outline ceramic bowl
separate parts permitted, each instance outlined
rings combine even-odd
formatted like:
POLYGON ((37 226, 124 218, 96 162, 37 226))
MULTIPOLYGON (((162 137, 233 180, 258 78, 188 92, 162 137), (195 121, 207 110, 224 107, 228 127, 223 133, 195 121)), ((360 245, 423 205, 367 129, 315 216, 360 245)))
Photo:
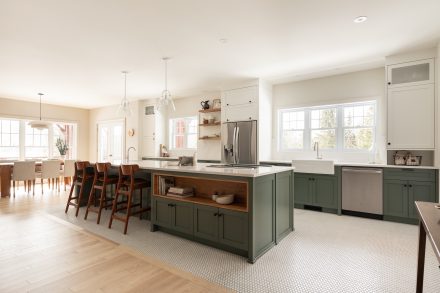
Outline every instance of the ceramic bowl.
POLYGON ((222 195, 217 197, 216 202, 220 204, 224 204, 225 205, 233 203, 234 199, 234 194, 229 194, 231 195, 222 195))

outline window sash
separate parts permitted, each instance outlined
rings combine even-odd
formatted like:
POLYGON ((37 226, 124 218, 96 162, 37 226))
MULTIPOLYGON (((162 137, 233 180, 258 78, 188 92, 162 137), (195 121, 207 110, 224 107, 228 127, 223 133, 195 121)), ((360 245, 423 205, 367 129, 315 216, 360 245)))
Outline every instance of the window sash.
POLYGON ((365 101, 367 102, 345 103, 347 104, 328 105, 304 108, 282 109, 278 110, 278 150, 284 152, 311 151, 313 148, 313 143, 311 137, 312 131, 327 130, 334 130, 336 135, 335 140, 335 148, 324 148, 320 146, 321 149, 332 152, 336 151, 359 152, 373 152, 376 147, 376 130, 377 110, 376 101, 365 101), (289 148, 285 147, 286 143, 283 140, 283 136, 286 131, 299 131, 296 129, 285 129, 283 123, 283 115, 294 112, 298 112, 300 111, 304 111, 304 123, 302 148, 289 148), (344 109, 349 107, 364 106, 368 106, 373 105, 373 120, 371 126, 345 126, 344 109), (372 145, 371 149, 360 149, 346 148, 345 143, 344 134, 347 129, 371 129, 372 135, 372 145), (336 109, 336 126, 333 128, 311 128, 311 121, 312 111, 317 110, 321 110, 332 109, 332 108, 336 109))
POLYGON ((197 140, 197 137, 197 117, 184 117, 180 118, 176 118, 170 119, 170 144, 172 149, 178 149, 182 150, 187 149, 197 149, 197 142, 196 140, 196 145, 194 148, 190 148, 188 143, 190 136, 195 136, 197 140), (176 143, 178 137, 183 138, 183 146, 178 148, 176 143), (183 131, 178 131, 178 123, 183 121, 184 127, 183 131), (194 124, 194 130, 190 131, 191 128, 190 125, 192 121, 194 124))

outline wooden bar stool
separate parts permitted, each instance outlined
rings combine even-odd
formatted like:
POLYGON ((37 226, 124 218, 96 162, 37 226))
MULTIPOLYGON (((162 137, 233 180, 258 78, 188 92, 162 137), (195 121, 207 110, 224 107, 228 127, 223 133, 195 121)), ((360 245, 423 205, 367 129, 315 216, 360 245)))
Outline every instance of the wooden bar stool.
POLYGON ((94 177, 94 173, 88 173, 86 168, 90 166, 90 164, 88 161, 79 161, 75 163, 75 171, 71 188, 68 200, 65 211, 66 214, 70 205, 76 207, 76 212, 75 216, 78 217, 79 209, 83 195, 84 191, 84 186, 86 182, 94 177), (80 186, 79 196, 73 196, 75 186, 80 186), (74 200, 78 200, 75 204, 74 200))
POLYGON ((118 174, 109 174, 109 170, 111 167, 111 163, 96 163, 94 167, 95 172, 94 177, 92 188, 89 196, 88 203, 84 219, 87 220, 88 212, 94 212, 98 214, 97 223, 98 224, 100 223, 101 213, 103 208, 112 207, 113 198, 107 198, 106 186, 111 185, 118 184, 118 174), (93 207, 91 202, 94 202, 96 194, 96 190, 100 190, 99 204, 98 208, 93 207))
POLYGON ((121 221, 125 223, 124 234, 128 233, 127 232, 128 224, 130 216, 148 211, 152 208, 151 207, 143 208, 142 205, 142 189, 145 188, 150 187, 150 182, 146 179, 140 178, 136 178, 135 174, 139 169, 139 165, 133 164, 135 165, 121 165, 119 168, 119 175, 117 188, 115 198, 113 204, 112 212, 109 224, 109 228, 111 228, 113 220, 114 219, 121 221), (133 192, 139 188, 140 199, 138 203, 133 204, 133 192), (124 216, 116 215, 116 212, 126 210, 126 214, 124 216), (131 210, 136 207, 140 207, 136 212, 131 210), (123 200, 118 202, 118 201, 121 196, 123 200), (123 205, 122 207, 118 207, 118 205, 123 205))

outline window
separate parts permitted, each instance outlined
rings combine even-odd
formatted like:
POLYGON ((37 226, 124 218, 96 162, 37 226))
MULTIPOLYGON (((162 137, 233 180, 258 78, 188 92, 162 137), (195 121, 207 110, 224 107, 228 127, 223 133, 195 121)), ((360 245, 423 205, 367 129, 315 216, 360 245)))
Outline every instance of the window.
POLYGON ((311 142, 312 146, 315 142, 319 143, 320 148, 325 149, 336 149, 336 142, 337 112, 337 108, 331 108, 325 109, 311 109, 311 142))
POLYGON ((49 133, 48 129, 35 129, 26 123, 25 138, 25 158, 45 158, 49 157, 49 133))
POLYGON ((308 150, 312 149, 315 142, 318 142, 321 149, 340 151, 361 151, 365 152, 372 151, 375 146, 375 127, 376 105, 375 101, 314 107, 293 109, 283 109, 279 111, 279 148, 281 151, 308 150))
POLYGON ((66 154, 65 158, 76 158, 76 139, 77 125, 74 123, 66 123, 58 122, 50 123, 48 129, 34 129, 28 125, 29 121, 17 119, 0 118, 0 159, 4 160, 31 159, 60 158, 61 156, 56 145, 57 138, 63 139, 66 143, 69 149, 66 154))
POLYGON ((302 149, 304 141, 305 112, 300 110, 296 111, 287 111, 281 113, 282 117, 282 130, 281 134, 282 138, 282 149, 302 149))
POLYGON ((0 158, 18 159, 20 155, 19 138, 20 121, 16 120, 2 119, 0 122, 0 134, 1 132, 0 141, 0 158))
POLYGON ((52 138, 53 146, 52 144, 53 149, 53 153, 52 157, 57 158, 62 157, 56 144, 58 139, 60 139, 65 142, 68 148, 67 153, 66 151, 65 157, 69 159, 73 158, 73 154, 75 153, 75 135, 74 137, 75 131, 75 124, 60 123, 56 122, 58 123, 53 123, 53 140, 52 138))
POLYGON ((197 149, 197 117, 186 117, 184 118, 180 118, 170 119, 170 144, 172 149, 197 149))

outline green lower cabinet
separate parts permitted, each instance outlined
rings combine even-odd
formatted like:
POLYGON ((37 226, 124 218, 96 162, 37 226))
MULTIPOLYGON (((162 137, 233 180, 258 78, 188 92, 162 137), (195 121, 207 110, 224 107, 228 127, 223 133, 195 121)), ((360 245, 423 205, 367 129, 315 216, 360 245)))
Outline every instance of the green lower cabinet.
POLYGON ((248 214, 244 212, 233 211, 224 209, 194 204, 194 236, 198 238, 218 243, 242 250, 248 250, 248 214))
POLYGON ((218 208, 200 205, 194 205, 194 236, 203 239, 216 242, 218 241, 218 208))
POLYGON ((218 241, 222 244, 239 249, 248 250, 248 213, 233 211, 229 210, 219 209, 219 220, 218 241))
POLYGON ((404 219, 417 220, 418 216, 416 211, 414 201, 436 202, 436 189, 435 182, 426 181, 404 180, 396 180, 386 179, 384 182, 384 217, 399 217, 396 219, 404 219))
POLYGON ((172 211, 172 229, 184 233, 189 234, 193 234, 193 212, 193 204, 189 203, 181 202, 176 202, 171 205, 172 211))
POLYGON ((415 206, 415 201, 435 202, 435 183, 433 182, 408 181, 408 187, 409 193, 408 191, 409 197, 408 214, 409 218, 418 219, 418 215, 415 206))
POLYGON ((312 204, 312 185, 310 181, 310 177, 311 178, 310 174, 305 174, 295 173, 294 176, 294 200, 295 204, 310 205, 312 204))
POLYGON ((296 173, 294 176, 294 204, 309 205, 326 208, 337 209, 338 207, 338 186, 337 177, 333 175, 323 175, 300 173, 296 173))
POLYGON ((154 208, 153 211, 153 224, 187 234, 193 234, 193 205, 189 203, 174 201, 161 198, 154 198, 153 201, 154 208))
POLYGON ((276 174, 276 192, 275 199, 276 221, 275 219, 276 241, 277 243, 288 233, 293 230, 293 217, 292 213, 293 207, 292 187, 293 182, 292 177, 292 172, 286 172, 284 173, 276 174))
POLYGON ((384 216, 407 217, 408 215, 408 195, 407 180, 384 180, 383 190, 384 204, 383 209, 384 216))
POLYGON ((152 202, 153 206, 152 220, 154 224, 167 228, 171 228, 172 224, 171 210, 170 207, 171 201, 169 200, 164 199, 160 198, 154 198, 152 202))
POLYGON ((326 208, 330 208, 337 209, 337 181, 335 176, 325 175, 315 175, 312 182, 314 183, 314 205, 326 208))

